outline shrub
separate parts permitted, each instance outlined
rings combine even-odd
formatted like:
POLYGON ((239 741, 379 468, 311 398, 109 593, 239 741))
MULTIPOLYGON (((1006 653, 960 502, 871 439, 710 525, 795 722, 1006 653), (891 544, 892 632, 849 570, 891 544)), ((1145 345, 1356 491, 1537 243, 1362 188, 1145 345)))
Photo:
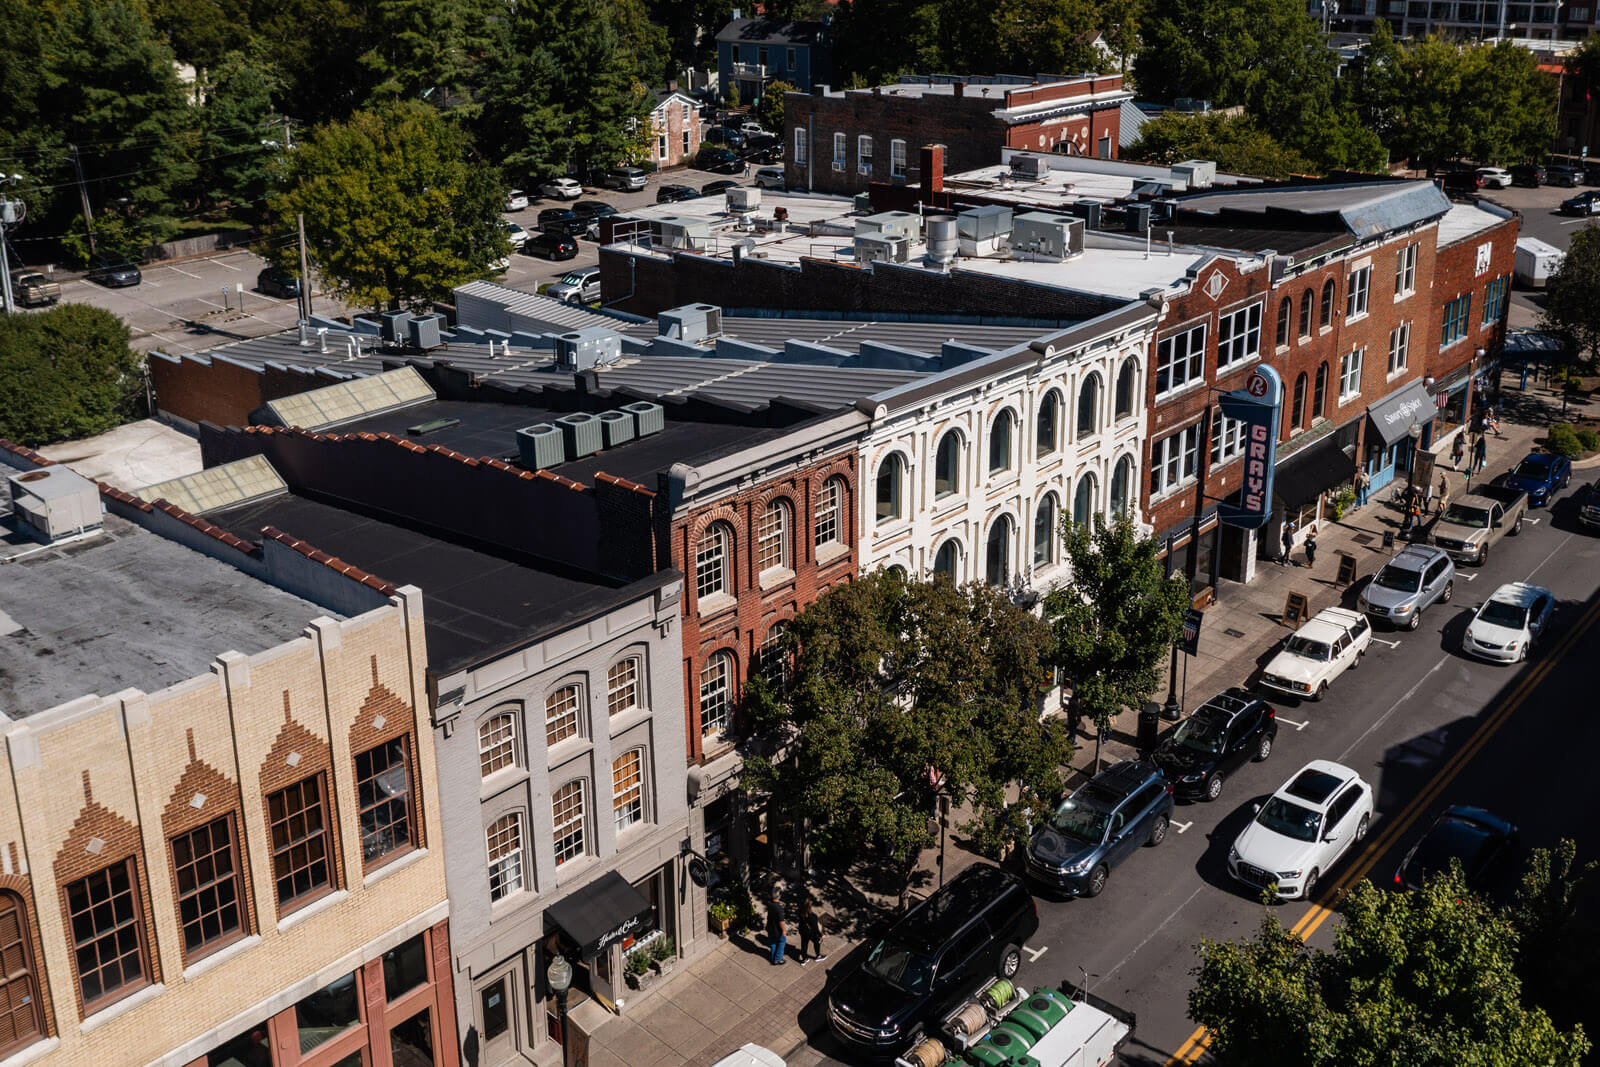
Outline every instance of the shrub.
POLYGON ((1546 436, 1545 446, 1552 453, 1569 458, 1579 456, 1584 449, 1572 424, 1560 423, 1552 426, 1546 436))
POLYGON ((0 316, 0 436, 31 447, 103 432, 137 416, 142 406, 141 357, 129 347, 129 327, 108 311, 82 304, 62 304, 41 313, 0 316))
POLYGON ((663 935, 655 940, 650 947, 651 960, 656 961, 664 961, 675 957, 675 946, 672 937, 663 935))
POLYGON ((1600 450, 1600 433, 1591 428, 1582 428, 1577 430, 1576 436, 1584 452, 1592 452, 1600 450))
POLYGON ((626 971, 636 976, 644 975, 648 970, 651 958, 649 946, 628 955, 626 963, 626 971))
POLYGON ((710 905, 708 911, 711 918, 719 922, 733 922, 738 916, 738 910, 732 903, 725 901, 720 901, 710 905))

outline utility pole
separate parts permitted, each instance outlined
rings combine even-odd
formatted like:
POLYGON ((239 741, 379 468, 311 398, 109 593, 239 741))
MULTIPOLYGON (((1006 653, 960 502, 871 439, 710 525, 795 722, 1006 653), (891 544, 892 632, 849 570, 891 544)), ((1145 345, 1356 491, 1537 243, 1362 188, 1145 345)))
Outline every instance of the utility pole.
POLYGON ((300 300, 303 320, 309 322, 312 312, 312 299, 304 230, 303 213, 297 212, 297 224, 299 251, 300 273, 300 300))
POLYGON ((80 192, 87 236, 91 255, 96 251, 94 231, 92 225, 92 214, 78 151, 75 144, 69 144, 70 155, 72 159, 80 192))

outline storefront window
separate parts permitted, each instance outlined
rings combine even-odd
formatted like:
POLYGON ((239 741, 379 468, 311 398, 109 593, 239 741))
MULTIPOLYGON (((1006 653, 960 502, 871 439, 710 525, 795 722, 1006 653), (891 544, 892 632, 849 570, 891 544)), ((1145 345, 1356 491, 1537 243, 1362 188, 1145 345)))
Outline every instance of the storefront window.
POLYGON ((306 1053, 337 1037, 353 1027, 360 1025, 359 994, 356 973, 352 972, 301 1000, 294 1006, 301 1053, 306 1053))
POLYGON ((266 1021, 208 1054, 206 1061, 207 1067, 272 1067, 271 1049, 266 1021))
POLYGON ((394 1067, 434 1067, 433 1043, 429 1010, 425 1009, 396 1026, 390 1031, 390 1043, 394 1067))
POLYGON ((382 958, 387 1002, 392 1002, 409 991, 427 982, 427 945, 425 936, 420 934, 385 953, 382 958))

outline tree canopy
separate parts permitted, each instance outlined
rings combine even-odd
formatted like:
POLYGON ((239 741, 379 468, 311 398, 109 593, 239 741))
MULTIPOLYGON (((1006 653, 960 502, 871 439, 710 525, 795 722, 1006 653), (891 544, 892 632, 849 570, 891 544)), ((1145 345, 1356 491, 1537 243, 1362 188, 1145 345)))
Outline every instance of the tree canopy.
POLYGON ((1221 171, 1283 179, 1291 174, 1311 172, 1314 164, 1299 153, 1282 145, 1248 116, 1223 113, 1195 114, 1167 110, 1142 128, 1139 140, 1122 152, 1122 158, 1168 165, 1192 159, 1213 160, 1221 171))
POLYGON ((41 313, 0 315, 0 436, 31 447, 112 429, 137 413, 142 401, 141 358, 129 348, 129 328, 112 312, 84 304, 60 304, 41 313))
POLYGON ((1542 327, 1563 337, 1572 353, 1594 365, 1600 365, 1600 295, 1600 226, 1591 223, 1574 233, 1560 268, 1548 279, 1542 319, 1542 327))

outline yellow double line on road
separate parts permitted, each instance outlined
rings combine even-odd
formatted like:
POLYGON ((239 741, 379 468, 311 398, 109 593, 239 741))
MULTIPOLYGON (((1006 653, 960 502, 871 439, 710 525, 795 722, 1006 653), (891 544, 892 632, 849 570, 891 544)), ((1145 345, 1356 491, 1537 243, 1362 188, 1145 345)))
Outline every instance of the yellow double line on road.
MULTIPOLYGON (((1451 757, 1432 780, 1364 850, 1355 863, 1339 878, 1325 898, 1326 903, 1313 904, 1290 931, 1303 940, 1309 938, 1334 911, 1344 895, 1365 876, 1482 749, 1600 616, 1600 600, 1596 600, 1563 639, 1515 688, 1509 696, 1480 724, 1463 748, 1451 757)), ((1210 1046, 1211 1033, 1200 1026, 1166 1062, 1166 1067, 1197 1063, 1210 1046)))

